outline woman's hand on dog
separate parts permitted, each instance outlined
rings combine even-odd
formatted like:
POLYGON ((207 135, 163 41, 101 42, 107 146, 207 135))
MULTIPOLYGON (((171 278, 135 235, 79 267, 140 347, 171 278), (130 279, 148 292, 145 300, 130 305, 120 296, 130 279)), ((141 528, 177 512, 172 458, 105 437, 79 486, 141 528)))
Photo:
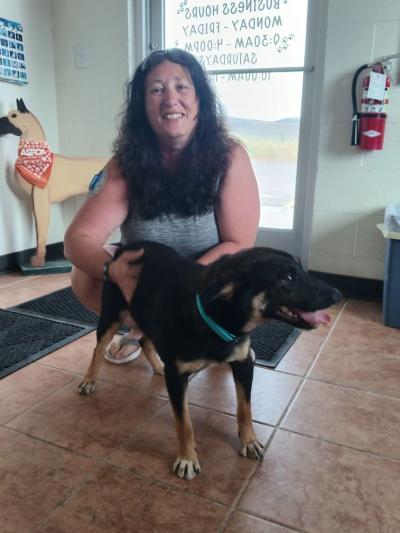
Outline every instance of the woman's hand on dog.
POLYGON ((125 251, 116 259, 111 262, 108 271, 108 278, 119 287, 123 294, 127 302, 130 302, 137 285, 140 274, 142 269, 142 265, 136 263, 144 253, 143 249, 138 250, 125 251))

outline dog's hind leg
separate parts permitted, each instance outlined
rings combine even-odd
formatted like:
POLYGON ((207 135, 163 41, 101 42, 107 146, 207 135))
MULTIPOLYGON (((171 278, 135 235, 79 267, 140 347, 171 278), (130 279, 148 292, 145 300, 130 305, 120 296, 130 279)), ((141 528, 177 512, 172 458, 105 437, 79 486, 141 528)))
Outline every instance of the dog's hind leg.
POLYGON ((173 408, 176 425, 176 429, 178 442, 178 455, 172 469, 177 473, 178 477, 189 480, 193 479, 201 470, 195 447, 194 435, 188 407, 187 394, 187 389, 188 375, 179 373, 176 368, 166 365, 165 370, 165 377, 170 400, 173 408))
POLYGON ((164 375, 164 365, 160 359, 154 346, 151 340, 147 338, 143 338, 142 345, 143 351, 146 357, 153 369, 154 373, 160 375, 164 375))
POLYGON ((102 334, 97 336, 97 342, 90 365, 82 381, 79 385, 80 393, 83 394, 89 394, 95 391, 96 385, 96 380, 101 366, 104 360, 104 356, 106 348, 111 341, 121 325, 121 321, 119 320, 112 323, 107 330, 105 330, 102 334))
POLYGON ((96 333, 97 338, 97 342, 90 365, 86 374, 79 386, 80 394, 88 394, 93 393, 96 387, 95 383, 101 366, 104 360, 104 355, 107 347, 118 330, 121 325, 123 311, 126 307, 126 303, 122 294, 118 287, 111 283, 105 283, 103 287, 102 296, 101 312, 96 333))
POLYGON ((251 408, 251 392, 253 377, 254 364, 250 354, 245 360, 232 362, 230 363, 235 383, 237 402, 237 413, 238 429, 240 441, 240 455, 254 459, 260 460, 263 455, 263 445, 257 439, 253 426, 251 408))

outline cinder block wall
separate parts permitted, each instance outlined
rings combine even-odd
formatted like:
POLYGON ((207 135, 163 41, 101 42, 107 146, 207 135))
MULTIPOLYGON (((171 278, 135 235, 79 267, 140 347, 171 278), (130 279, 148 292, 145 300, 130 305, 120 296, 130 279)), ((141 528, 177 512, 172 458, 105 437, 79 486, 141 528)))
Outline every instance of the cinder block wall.
MULTIPOLYGON (((389 94, 388 118, 383 152, 361 152, 358 148, 350 146, 352 109, 351 100, 351 84, 353 75, 358 67, 384 55, 400 52, 400 2, 396 0, 382 0, 378 3, 374 0, 330 0, 329 6, 325 69, 320 137, 312 229, 310 266, 312 270, 371 279, 383 279, 384 240, 375 225, 383 221, 384 209, 388 203, 400 201, 400 85, 393 86, 389 94)), ((393 76, 399 80, 399 63, 397 59, 393 63, 393 76)))

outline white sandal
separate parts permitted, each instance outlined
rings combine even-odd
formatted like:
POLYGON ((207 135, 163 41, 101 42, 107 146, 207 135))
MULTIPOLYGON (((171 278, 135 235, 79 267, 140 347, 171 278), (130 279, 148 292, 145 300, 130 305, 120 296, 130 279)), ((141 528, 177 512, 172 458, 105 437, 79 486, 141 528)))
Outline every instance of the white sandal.
POLYGON ((142 348, 138 340, 128 336, 129 335, 124 335, 119 339, 113 342, 120 344, 114 355, 111 350, 111 343, 107 348, 104 356, 105 360, 113 364, 124 364, 134 360, 140 356, 142 348), (116 358, 115 356, 123 347, 128 345, 135 346, 136 348, 135 350, 124 357, 116 358))

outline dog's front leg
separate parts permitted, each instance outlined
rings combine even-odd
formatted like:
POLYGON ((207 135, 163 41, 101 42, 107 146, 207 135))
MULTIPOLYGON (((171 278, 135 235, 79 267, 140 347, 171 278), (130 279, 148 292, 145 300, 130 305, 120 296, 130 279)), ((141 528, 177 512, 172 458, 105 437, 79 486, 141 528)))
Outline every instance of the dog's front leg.
POLYGON ((263 445, 257 439, 253 426, 251 408, 251 390, 252 386, 254 365, 250 354, 245 360, 232 362, 230 363, 235 383, 237 399, 237 413, 238 429, 240 441, 240 455, 259 460, 263 457, 263 445))
POLYGON ((173 409, 176 425, 178 444, 178 456, 172 468, 180 478, 191 480, 201 471, 195 447, 194 435, 192 425, 190 418, 187 396, 187 390, 188 374, 180 374, 176 368, 167 364, 164 370, 167 388, 169 396, 173 409))

